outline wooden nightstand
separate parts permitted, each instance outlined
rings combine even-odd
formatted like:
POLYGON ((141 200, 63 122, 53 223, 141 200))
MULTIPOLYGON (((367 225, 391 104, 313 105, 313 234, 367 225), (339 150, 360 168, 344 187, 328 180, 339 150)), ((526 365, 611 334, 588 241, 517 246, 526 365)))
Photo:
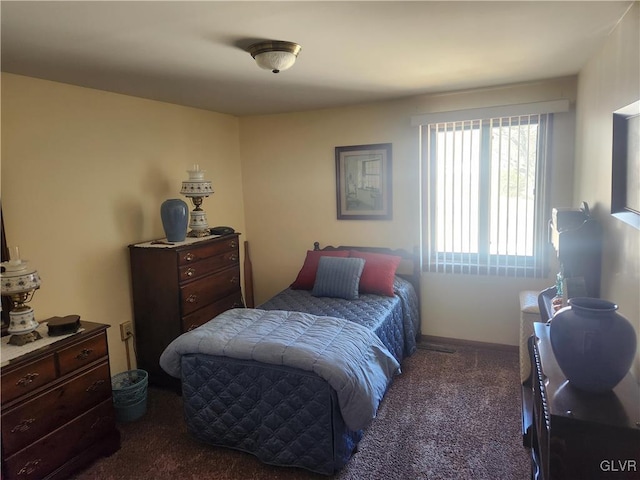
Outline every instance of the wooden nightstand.
POLYGON ((120 448, 120 432, 116 429, 115 412, 112 399, 111 378, 106 333, 107 325, 81 321, 82 331, 11 360, 1 368, 2 402, 1 410, 2 450, 2 479, 35 480, 64 478, 102 456, 110 455, 120 448))

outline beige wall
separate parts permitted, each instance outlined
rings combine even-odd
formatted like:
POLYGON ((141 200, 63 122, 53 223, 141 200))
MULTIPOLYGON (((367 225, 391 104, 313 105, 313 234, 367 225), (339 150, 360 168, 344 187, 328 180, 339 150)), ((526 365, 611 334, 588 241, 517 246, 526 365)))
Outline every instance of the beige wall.
POLYGON ((127 244, 164 236, 159 214, 160 205, 166 198, 179 198, 180 182, 187 177, 186 169, 196 163, 206 169, 216 192, 203 203, 211 225, 230 225, 245 232, 239 150, 238 119, 231 116, 9 74, 2 74, 2 200, 8 244, 20 246, 22 255, 39 270, 43 282, 32 303, 39 320, 55 315, 80 314, 83 319, 112 325, 108 332, 113 374, 127 369, 124 344, 119 337, 119 323, 132 319, 129 267, 127 244))
MULTIPOLYGON (((409 125, 412 114, 561 99, 575 100, 575 77, 520 85, 422 97, 409 100, 301 113, 241 118, 241 149, 246 220, 250 236, 257 302, 265 300, 291 283, 313 243, 384 246, 411 249, 420 243, 420 190, 418 129, 409 125), (334 147, 373 143, 393 143, 393 221, 345 221, 336 219, 334 147)), ((553 270, 549 278, 539 280, 457 275, 423 274, 422 302, 423 334, 513 345, 518 344, 519 315, 518 292, 524 289, 540 290, 552 284, 553 270)), ((554 135, 555 178, 554 204, 571 205, 571 176, 573 171, 574 111, 556 115, 554 135)))
MULTIPOLYGON (((610 215, 611 195, 612 112, 622 107, 640 99, 640 4, 637 1, 609 37, 602 49, 588 63, 579 74, 576 145, 575 201, 588 201, 604 228, 604 248, 602 266, 601 297, 617 303, 620 312, 633 323, 636 333, 640 333, 640 231, 610 215)), ((640 352, 636 358, 635 372, 640 372, 640 352)))

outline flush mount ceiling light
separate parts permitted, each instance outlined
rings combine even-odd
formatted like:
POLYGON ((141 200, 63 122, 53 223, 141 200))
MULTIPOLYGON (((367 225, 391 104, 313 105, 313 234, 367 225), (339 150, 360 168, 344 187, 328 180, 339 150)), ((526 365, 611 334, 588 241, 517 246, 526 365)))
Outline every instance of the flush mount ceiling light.
POLYGON ((273 41, 269 40, 256 43, 249 46, 248 51, 255 60, 259 67, 265 69, 270 70, 275 73, 288 69, 295 63, 297 56, 301 49, 301 46, 293 42, 281 41, 273 41))

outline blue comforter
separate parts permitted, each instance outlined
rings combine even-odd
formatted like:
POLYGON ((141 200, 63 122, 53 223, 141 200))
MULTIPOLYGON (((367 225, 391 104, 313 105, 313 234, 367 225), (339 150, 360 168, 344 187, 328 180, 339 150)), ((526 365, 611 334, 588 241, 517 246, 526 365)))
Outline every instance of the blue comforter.
POLYGON ((321 316, 328 316, 346 319, 363 326, 376 333, 383 343, 399 362, 414 353, 416 349, 416 336, 420 329, 420 318, 417 295, 411 283, 397 276, 394 280, 395 297, 390 297, 371 294, 360 294, 358 298, 354 300, 326 297, 314 297, 310 291, 287 288, 256 308, 266 310, 281 310, 305 312, 321 316))
POLYGON ((377 409, 394 375, 400 372, 399 364, 374 333, 366 328, 346 320, 332 317, 318 316, 306 313, 276 310, 269 311, 256 309, 234 309, 225 312, 203 325, 176 338, 165 350, 160 358, 160 365, 170 375, 181 378, 181 356, 196 353, 236 358, 292 367, 314 372, 327 381, 336 392, 344 421, 349 428, 355 431, 364 429, 376 415, 377 409))

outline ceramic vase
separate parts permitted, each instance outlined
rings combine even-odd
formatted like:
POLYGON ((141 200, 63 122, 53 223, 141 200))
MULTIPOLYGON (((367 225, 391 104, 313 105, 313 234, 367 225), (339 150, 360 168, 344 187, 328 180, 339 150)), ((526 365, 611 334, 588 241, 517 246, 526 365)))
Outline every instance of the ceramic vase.
POLYGON ((185 240, 187 231, 187 227, 189 219, 189 213, 187 203, 180 199, 168 199, 163 202, 160 209, 161 218, 167 241, 172 242, 181 242, 185 240))
POLYGON ((571 385, 582 390, 593 392, 605 392, 614 388, 628 372, 636 352, 636 335, 633 327, 629 321, 617 312, 618 306, 611 302, 601 299, 585 297, 575 297, 568 300, 568 306, 560 309, 550 321, 550 337, 552 348, 558 364, 571 385))

